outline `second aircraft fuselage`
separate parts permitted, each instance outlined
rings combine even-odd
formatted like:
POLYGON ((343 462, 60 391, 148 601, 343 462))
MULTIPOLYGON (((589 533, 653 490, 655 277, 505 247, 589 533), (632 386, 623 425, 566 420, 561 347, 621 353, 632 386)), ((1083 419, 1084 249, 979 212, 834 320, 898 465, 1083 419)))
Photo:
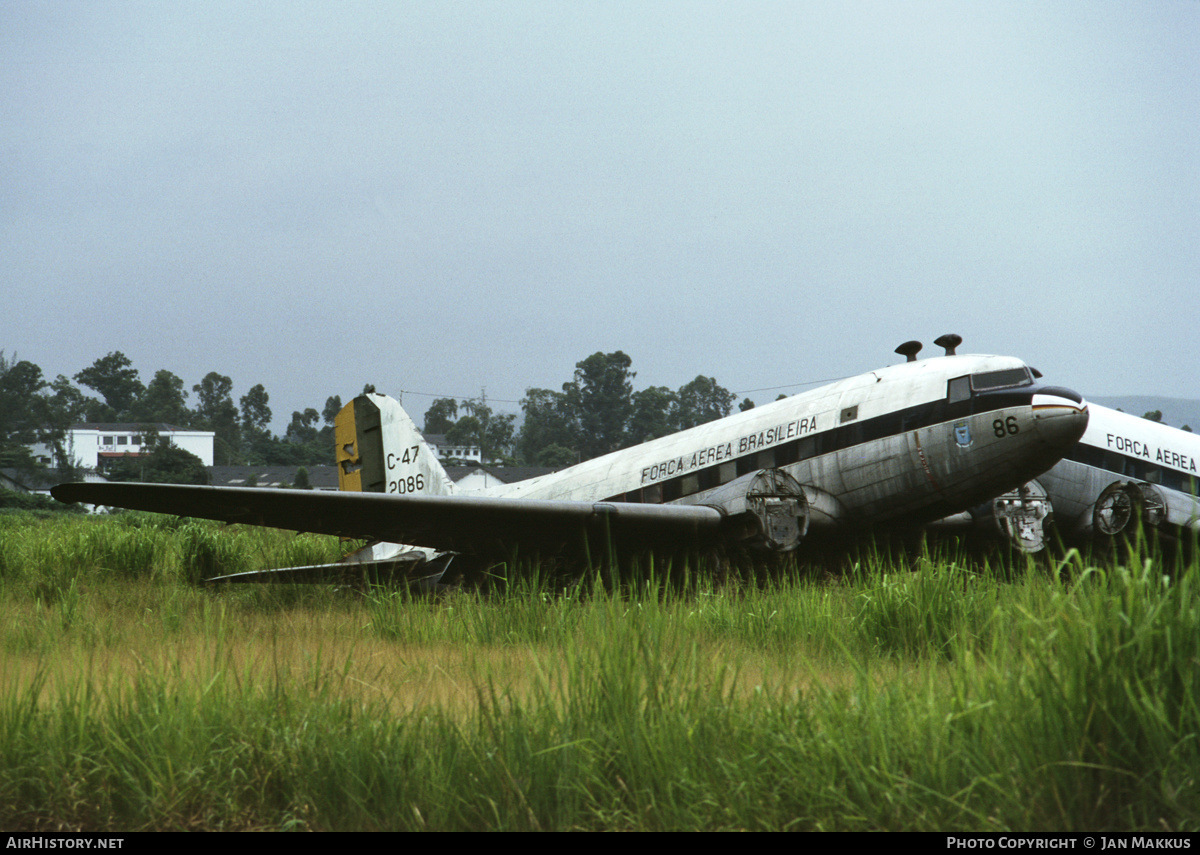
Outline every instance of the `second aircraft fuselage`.
POLYGON ((1115 481, 1141 482, 1156 488, 1165 500, 1163 523, 1174 527, 1197 526, 1200 509, 1200 436, 1102 406, 1094 406, 1087 430, 1079 442, 1064 454, 1064 459, 1037 479, 1050 496, 1058 523, 1069 533, 1091 530, 1093 506, 1103 491, 1115 481))

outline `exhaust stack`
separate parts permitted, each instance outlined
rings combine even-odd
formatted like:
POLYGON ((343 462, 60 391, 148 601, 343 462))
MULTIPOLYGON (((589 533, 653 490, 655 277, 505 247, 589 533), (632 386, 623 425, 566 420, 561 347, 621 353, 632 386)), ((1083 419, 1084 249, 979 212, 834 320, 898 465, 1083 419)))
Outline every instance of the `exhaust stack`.
POLYGON ((903 343, 895 349, 895 353, 905 356, 908 362, 916 361, 917 355, 921 350, 923 346, 921 342, 914 340, 903 343))
POLYGON ((962 343, 962 337, 956 334, 945 334, 936 339, 934 343, 939 346, 944 348, 946 356, 952 356, 956 355, 956 347, 962 343))

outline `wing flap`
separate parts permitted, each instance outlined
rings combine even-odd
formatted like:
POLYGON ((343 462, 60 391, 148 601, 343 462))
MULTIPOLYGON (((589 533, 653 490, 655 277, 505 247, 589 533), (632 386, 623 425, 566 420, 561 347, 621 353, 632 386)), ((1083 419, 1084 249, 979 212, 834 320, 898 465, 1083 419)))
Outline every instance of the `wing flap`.
POLYGON ((725 515, 712 507, 576 501, 525 500, 466 496, 391 495, 387 494, 128 483, 66 483, 52 489, 52 495, 59 501, 88 503, 183 516, 416 545, 444 551, 473 552, 514 544, 561 547, 582 536, 612 536, 624 545, 703 544, 716 541, 725 515))

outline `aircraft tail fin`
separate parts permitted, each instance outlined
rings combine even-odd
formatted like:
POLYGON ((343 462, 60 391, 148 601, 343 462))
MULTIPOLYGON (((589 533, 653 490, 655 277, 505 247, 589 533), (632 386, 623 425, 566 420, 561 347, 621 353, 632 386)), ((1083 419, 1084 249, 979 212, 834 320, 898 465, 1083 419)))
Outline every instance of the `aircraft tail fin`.
POLYGON ((449 495, 455 493, 455 487, 416 425, 396 400, 384 394, 371 392, 359 396, 342 408, 335 418, 335 434, 339 489, 345 491, 379 492, 397 494, 449 495))

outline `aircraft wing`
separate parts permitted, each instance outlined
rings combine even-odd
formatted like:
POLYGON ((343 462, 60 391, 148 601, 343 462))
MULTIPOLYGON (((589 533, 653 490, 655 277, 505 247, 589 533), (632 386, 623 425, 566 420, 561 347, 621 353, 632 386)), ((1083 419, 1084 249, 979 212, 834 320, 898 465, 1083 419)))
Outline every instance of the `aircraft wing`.
POLYGON ((436 496, 127 483, 67 483, 52 488, 52 495, 60 501, 89 503, 175 515, 424 546, 440 551, 475 552, 503 545, 559 547, 586 535, 601 544, 607 536, 623 545, 702 544, 716 541, 726 517, 720 510, 706 506, 661 505, 580 501, 527 500, 465 496, 436 496))

